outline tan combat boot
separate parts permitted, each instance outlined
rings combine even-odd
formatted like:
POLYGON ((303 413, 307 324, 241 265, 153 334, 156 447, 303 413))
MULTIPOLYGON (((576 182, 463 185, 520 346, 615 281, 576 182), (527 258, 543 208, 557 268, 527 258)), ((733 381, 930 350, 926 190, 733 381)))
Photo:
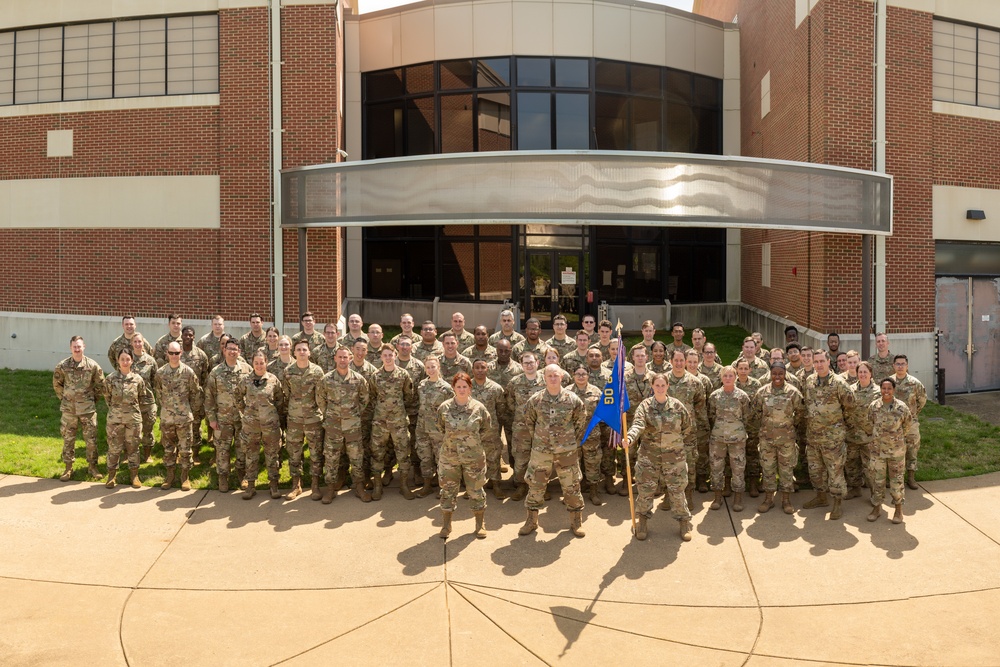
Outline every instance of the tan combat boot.
POLYGON ((332 484, 328 484, 325 488, 321 498, 322 504, 331 504, 336 496, 336 491, 332 484))
POLYGON ((861 495, 860 487, 851 486, 848 490, 844 497, 845 500, 854 499, 852 498, 860 497, 861 495))
POLYGON ((66 465, 64 472, 60 475, 59 479, 61 482, 65 482, 69 481, 72 477, 73 469, 72 465, 66 465))
POLYGON ((339 468, 335 479, 333 483, 334 491, 336 492, 343 488, 346 481, 347 470, 343 468, 339 468))
POLYGON ((707 493, 709 489, 708 488, 708 475, 699 475, 697 483, 697 489, 699 493, 707 493))
POLYGON ((312 476, 311 481, 311 494, 310 496, 311 500, 316 501, 320 500, 324 496, 320 489, 320 481, 318 476, 312 476))
POLYGON ((714 492, 714 497, 713 501, 710 506, 710 510, 718 510, 722 507, 723 491, 718 490, 714 492))
POLYGON ((450 536, 452 529, 452 511, 442 510, 442 527, 439 533, 439 538, 445 539, 450 536))
POLYGON ((793 506, 790 501, 790 492, 782 492, 781 501, 782 509, 785 514, 793 514, 795 510, 793 506))
POLYGON ((368 491, 365 489, 365 485, 363 481, 359 481, 353 486, 355 494, 365 503, 371 502, 372 498, 368 491))
POLYGON ((906 476, 905 481, 906 487, 912 490, 916 490, 918 487, 915 478, 915 470, 908 470, 906 476))
POLYGON ((733 503, 732 507, 733 511, 737 512, 741 512, 743 509, 743 492, 735 492, 733 498, 733 503))
POLYGON ((802 505, 804 509, 810 509, 829 506, 829 500, 826 492, 818 491, 816 496, 811 500, 802 505))
MULTIPOLYGON (((161 489, 165 490, 169 490, 172 486, 174 481, 175 475, 175 468, 172 467, 167 469, 165 480, 161 486, 161 489)), ((220 492, 222 489, 222 480, 220 477, 220 492)))
POLYGON ((759 495, 759 489, 758 480, 755 476, 749 480, 748 487, 748 495, 752 498, 757 498, 759 495))
POLYGON ((635 536, 637 540, 644 541, 648 537, 647 520, 647 516, 640 514, 637 518, 637 526, 635 532, 635 536))
POLYGON ((151 456, 152 445, 147 446, 143 446, 142 451, 141 462, 144 463, 148 462, 151 456))
MULTIPOLYGON (((685 490, 685 497, 687 505, 690 511, 693 506, 693 489, 689 488, 685 490)), ((669 496, 665 495, 664 501, 669 509, 669 496)))
POLYGON ((528 491, 528 485, 522 481, 517 487, 510 497, 511 501, 519 501, 523 500, 526 496, 528 491))
POLYGON ((426 497, 432 494, 434 490, 429 477, 424 478, 424 484, 419 491, 415 492, 415 496, 422 498, 426 497))
POLYGON ((498 479, 493 481, 493 491, 494 495, 497 500, 504 500, 507 496, 505 492, 502 487, 502 481, 498 479))
POLYGON ((729 475, 724 478, 724 487, 722 491, 722 495, 727 498, 731 496, 732 493, 731 478, 729 475))
POLYGON ((873 522, 877 521, 880 517, 881 513, 881 505, 873 506, 871 512, 868 514, 867 519, 869 522, 873 522))
POLYGON ((682 540, 686 542, 691 541, 692 537, 692 523, 688 520, 679 520, 680 527, 679 528, 679 534, 682 540))
POLYGON ((616 485, 613 475, 606 475, 604 478, 605 492, 610 495, 616 493, 616 485))
POLYGON ((903 522, 903 515, 902 504, 895 504, 895 510, 893 516, 891 520, 893 524, 899 524, 903 522))
POLYGON ((402 478, 400 482, 400 493, 405 499, 410 500, 415 498, 414 492, 410 489, 408 481, 406 478, 402 478))
POLYGON ((582 511, 573 511, 571 514, 571 526, 570 528, 574 536, 582 538, 586 534, 582 527, 582 511))
POLYGON ((476 524, 474 532, 475 538, 482 539, 486 538, 487 534, 484 523, 484 510, 480 510, 474 513, 476 524))
POLYGON ((383 486, 388 486, 392 481, 394 476, 391 468, 388 467, 384 469, 382 477, 382 482, 383 486))
POLYGON ((229 479, 228 474, 218 476, 218 491, 224 493, 228 493, 229 489, 229 479))
POLYGON ((519 529, 518 534, 521 536, 525 536, 537 530, 538 526, 538 520, 537 522, 538 510, 527 510, 527 516, 525 524, 519 529))
POLYGON ((181 491, 190 491, 192 488, 189 478, 189 468, 182 468, 181 473, 181 491))
POLYGON ((97 466, 97 462, 88 462, 88 475, 92 478, 98 479, 102 477, 102 476, 97 466))
POLYGON ((139 477, 139 473, 137 468, 133 469, 130 469, 130 481, 132 488, 137 489, 141 488, 141 483, 139 477))
POLYGON ((246 478, 245 467, 237 466, 236 469, 236 476, 237 480, 240 480, 239 486, 240 490, 246 490, 249 482, 246 478))
POLYGON ((601 506, 605 503, 601 497, 600 488, 600 484, 592 484, 590 490, 589 494, 589 498, 592 504, 596 506, 601 506))
POLYGON ((250 481, 247 485, 247 489, 242 493, 242 499, 249 500, 253 498, 256 494, 256 486, 255 482, 250 481))
POLYGON ((116 481, 115 479, 116 475, 116 471, 109 470, 108 473, 106 482, 105 487, 109 489, 113 489, 116 485, 116 481))
POLYGON ((281 496, 278 486, 278 482, 277 479, 269 480, 269 492, 271 499, 279 499, 281 496))
POLYGON ((302 494, 301 476, 292 476, 292 487, 288 494, 284 497, 288 500, 294 500, 302 494))
POLYGON ((774 497, 774 493, 769 491, 765 491, 764 499, 758 507, 758 513, 765 513, 769 511, 774 505, 773 499, 774 497))
POLYGON ((383 478, 377 475, 373 478, 373 490, 371 494, 371 499, 377 501, 381 500, 383 493, 383 478))
POLYGON ((833 506, 829 518, 832 520, 836 520, 842 518, 842 498, 835 496, 833 498, 833 506))

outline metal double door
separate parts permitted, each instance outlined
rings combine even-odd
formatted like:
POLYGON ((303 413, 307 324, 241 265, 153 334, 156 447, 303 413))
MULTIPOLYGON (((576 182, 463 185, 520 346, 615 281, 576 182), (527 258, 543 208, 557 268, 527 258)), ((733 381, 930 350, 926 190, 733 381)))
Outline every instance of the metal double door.
POLYGON ((936 318, 939 337, 939 366, 945 370, 945 393, 961 393, 1000 389, 1000 278, 972 278, 939 277, 936 281, 936 318))

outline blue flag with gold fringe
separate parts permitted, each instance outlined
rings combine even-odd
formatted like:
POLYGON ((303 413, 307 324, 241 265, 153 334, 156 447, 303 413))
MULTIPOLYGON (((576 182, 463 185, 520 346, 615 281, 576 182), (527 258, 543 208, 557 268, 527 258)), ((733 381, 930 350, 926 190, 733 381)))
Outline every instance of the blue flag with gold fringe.
POLYGON ((610 380, 606 383, 599 401, 581 442, 585 441, 593 429, 602 422, 608 425, 618 437, 611 436, 618 441, 626 435, 622 431, 622 415, 629 410, 630 406, 624 380, 625 352, 619 323, 618 349, 610 380))

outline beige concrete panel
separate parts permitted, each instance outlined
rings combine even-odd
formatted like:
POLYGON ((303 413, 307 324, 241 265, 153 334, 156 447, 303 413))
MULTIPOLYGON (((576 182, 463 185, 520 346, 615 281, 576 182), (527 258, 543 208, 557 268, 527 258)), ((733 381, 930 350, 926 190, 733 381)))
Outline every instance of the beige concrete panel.
POLYGON ((543 661, 509 636, 497 625, 496 620, 484 614, 463 597, 464 588, 451 586, 448 591, 448 605, 451 630, 451 649, 452 665, 471 665, 485 662, 484 647, 488 647, 488 663, 505 665, 545 665, 543 661))
MULTIPOLYGON (((344 298, 362 299, 363 267, 362 262, 348 261, 345 273, 344 298)), ((362 229, 358 227, 348 227, 346 231, 345 257, 363 257, 363 250, 362 229)), ((360 142, 356 155, 360 155, 360 142)))
POLYGON ((870 524, 865 518, 872 506, 865 497, 844 502, 844 517, 836 522, 827 519, 829 508, 802 510, 802 505, 814 495, 810 491, 793 494, 792 504, 799 510, 792 517, 773 510, 764 516, 745 510, 736 523, 749 573, 762 606, 860 603, 897 599, 903 589, 911 596, 938 595, 1000 586, 1000 574, 995 565, 1000 555, 1000 547, 924 491, 906 491, 904 524, 892 525, 884 513, 881 520, 870 524), (783 567, 775 569, 773 558, 780 551, 783 567), (931 572, 948 572, 948 577, 926 576, 931 572), (939 539, 947 533, 949 540, 939 539))
POLYGON ((611 4, 595 3, 593 8, 594 18, 594 57, 629 61, 631 55, 632 43, 635 39, 631 34, 631 11, 628 6, 611 4))
POLYGON ((724 52, 724 78, 727 79, 739 80, 741 75, 740 68, 740 32, 736 29, 726 29, 723 34, 724 52))
MULTIPOLYGON (((726 259, 727 263, 726 280, 726 298, 728 303, 741 303, 742 298, 741 293, 741 231, 737 229, 726 229, 726 259)), ((724 134, 724 149, 728 151, 731 147, 727 140, 728 135, 724 134)), ((735 123, 739 124, 739 118, 737 114, 735 123)), ((736 151, 732 154, 739 154, 738 146, 736 151)), ((724 121, 728 115, 724 112, 724 121)))
POLYGON ((86 112, 143 109, 178 108, 197 106, 219 106, 219 94, 199 94, 197 95, 187 95, 125 98, 16 105, 0 107, 0 118, 11 117, 77 113, 86 112))
POLYGON ((997 496, 997 489, 1000 485, 1000 472, 987 475, 919 483, 921 487, 937 501, 957 514, 994 540, 1000 542, 1000 518, 997 514, 995 504, 992 499, 997 496))
POLYGON ((350 72, 345 74, 345 102, 348 103, 356 102, 360 103, 362 99, 362 79, 361 72, 350 72))
POLYGON ((513 15, 512 2, 477 2, 472 5, 473 13, 473 38, 474 42, 473 55, 477 57, 484 57, 505 56, 513 53, 513 33, 512 29, 513 15))
POLYGON ((990 590, 963 594, 904 599, 876 604, 764 609, 764 623, 755 652, 801 659, 869 664, 920 665, 978 665, 995 664, 1000 653, 1000 633, 996 621, 1000 608, 1000 591, 990 590), (792 623, 797 632, 787 632, 792 623))
MULTIPOLYGON (((309 651, 351 633, 383 616, 408 605, 442 584, 428 584, 333 590, 241 591, 137 590, 128 602, 123 615, 121 640, 131 664, 149 665, 166 663, 182 646, 185 660, 193 664, 218 664, 222 655, 226 664, 273 664, 309 651), (261 609, 277 624, 273 631, 259 632, 254 629, 267 627, 267 621, 256 617, 261 609), (248 613, 220 613, 220 610, 244 610, 248 613)), ((236 561, 247 566, 256 560, 251 553, 236 561)), ((441 618, 432 618, 431 622, 440 623, 441 618)))
POLYGON ((435 47, 436 41, 435 30, 434 7, 425 7, 412 11, 402 12, 399 17, 399 35, 401 64, 405 65, 433 61, 435 57, 435 47))
MULTIPOLYGON (((61 483, 52 479, 33 479, 10 476, 0 480, 0 545, 0 576, 111 586, 136 586, 187 520, 187 511, 196 507, 204 492, 174 493, 146 488, 137 490, 121 486, 109 491, 102 484, 77 482, 61 483)), ((104 472, 104 456, 99 463, 104 472)))
POLYGON ((724 42, 724 29, 698 22, 695 26, 695 72, 720 79, 724 77, 725 71, 724 42))
POLYGON ((434 43, 436 60, 446 60, 462 58, 469 58, 474 51, 473 40, 473 10, 469 4, 437 5, 434 11, 434 43))
POLYGON ((345 72, 350 73, 356 73, 360 72, 361 54, 361 23, 356 20, 349 20, 344 22, 344 54, 345 72))
POLYGON ((587 3, 565 2, 553 2, 553 30, 554 52, 560 56, 579 57, 594 57, 594 5, 587 3))
POLYGON ((26 2, 22 0, 3 0, 0 4, 0 29, 16 28, 30 26, 100 20, 136 16, 150 16, 197 12, 211 12, 230 5, 245 6, 264 5, 263 0, 185 0, 48 0, 44 2, 26 2))
POLYGON ((934 100, 932 103, 932 111, 936 113, 994 121, 1000 121, 1000 109, 995 109, 971 105, 934 100))
POLYGON ((631 61, 660 66, 666 66, 666 55, 662 46, 666 40, 666 29, 665 14, 661 11, 637 7, 632 7, 630 12, 631 26, 630 32, 631 38, 631 61))
POLYGON ((888 0, 888 5, 935 14, 935 18, 958 20, 996 28, 1000 26, 1000 4, 993 2, 971 2, 967 0, 888 0))
POLYGON ((553 42, 553 11, 551 2, 528 0, 513 0, 512 5, 512 12, 513 52, 518 55, 526 55, 549 56, 554 55, 553 42))
POLYGON ((980 188, 933 185, 933 232, 935 240, 950 240, 990 242, 1000 242, 1000 190, 980 188), (966 220, 966 212, 970 209, 983 210, 986 216, 985 220, 966 220))
POLYGON ((349 153, 349 160, 354 160, 361 159, 362 153, 362 140, 360 122, 362 115, 362 106, 360 100, 347 102, 345 105, 345 113, 347 121, 345 150, 349 153))
MULTIPOLYGON (((0 654, 5 665, 50 665, 67 664, 90 665, 126 665, 119 638, 119 616, 131 590, 127 588, 72 585, 0 578, 0 598, 5 601, 0 607, 0 654)), ((111 561, 121 560, 122 551, 111 561)))
MULTIPOLYGON (((120 192, 116 190, 114 181, 122 180, 115 178, 82 178, 78 179, 62 179, 58 181, 59 187, 55 198, 68 204, 62 208, 72 207, 72 226, 78 228, 98 228, 115 226, 114 199, 119 196, 124 198, 129 206, 140 206, 132 211, 144 210, 150 205, 159 208, 166 204, 161 196, 154 196, 152 201, 145 204, 134 200, 138 198, 131 196, 130 188, 126 187, 120 192)), ((61 215, 57 220, 45 226, 56 226, 57 222, 63 220, 61 215)), ((126 216, 131 217, 130 208, 125 209, 126 216)))
POLYGON ((739 109, 723 110, 723 155, 741 155, 741 118, 739 109))
POLYGON ((400 17, 397 13, 389 16, 362 21, 360 25, 360 71, 365 72, 399 66, 401 62, 400 17))
POLYGON ((665 46, 666 62, 667 66, 688 71, 695 71, 695 21, 668 12, 665 16, 666 35, 665 46))
POLYGON ((47 130, 47 157, 72 157, 73 153, 73 129, 68 130, 47 130))
POLYGON ((739 114, 740 108, 740 79, 723 79, 723 101, 722 106, 724 111, 735 111, 739 114))
POLYGON ((62 203, 59 194, 59 179, 24 179, 5 181, 0 186, 0 228, 19 228, 60 227, 62 203))

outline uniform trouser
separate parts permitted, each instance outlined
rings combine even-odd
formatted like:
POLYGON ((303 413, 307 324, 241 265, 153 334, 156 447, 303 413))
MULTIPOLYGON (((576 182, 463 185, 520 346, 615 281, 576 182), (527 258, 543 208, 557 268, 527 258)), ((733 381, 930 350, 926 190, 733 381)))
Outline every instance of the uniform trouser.
POLYGON ((818 492, 829 492, 835 497, 842 497, 846 492, 846 484, 844 476, 844 465, 846 457, 846 447, 842 430, 834 428, 823 434, 810 433, 807 449, 807 458, 810 482, 814 489, 818 492))
MULTIPOLYGON (((196 451, 200 450, 201 438, 201 426, 202 422, 205 418, 205 413, 203 408, 201 410, 193 412, 193 420, 191 424, 191 442, 192 450, 196 451)), ((211 434, 212 430, 209 426, 208 433, 211 434)), ((162 419, 161 421, 161 431, 162 429, 162 419)), ((161 441, 162 439, 162 432, 161 434, 161 441)))
POLYGON ((888 458, 872 457, 869 463, 869 477, 871 484, 871 502, 873 506, 880 507, 884 500, 887 474, 890 495, 894 504, 902 504, 904 500, 904 479, 906 467, 905 454, 888 458))
POLYGON ((62 460, 66 466, 72 466, 75 459, 75 448, 76 436, 78 427, 82 430, 88 464, 97 465, 98 457, 97 442, 97 416, 96 412, 83 415, 75 415, 64 412, 61 415, 60 431, 63 439, 62 460))
POLYGON ((912 470, 917 471, 917 458, 920 447, 920 436, 919 423, 914 420, 911 424, 905 437, 906 448, 905 461, 907 471, 912 470))
POLYGON ((245 480, 255 484, 258 476, 261 447, 263 446, 268 481, 277 483, 279 476, 280 461, 279 456, 281 444, 281 431, 279 423, 267 424, 243 422, 241 432, 242 447, 245 453, 246 461, 245 480))
POLYGON ((362 472, 365 479, 370 478, 372 467, 371 463, 372 455, 372 434, 373 412, 367 409, 362 415, 361 424, 361 434, 363 450, 363 467, 362 472))
POLYGON ((501 433, 506 444, 501 450, 502 461, 510 464, 513 460, 513 419, 511 416, 504 415, 499 417, 501 433))
POLYGON ((565 504, 569 512, 581 512, 583 508, 583 498, 580 487, 581 475, 578 454, 575 447, 569 451, 557 453, 542 452, 535 450, 530 451, 530 455, 526 470, 525 477, 529 490, 524 504, 528 510, 540 510, 544 505, 544 494, 553 466, 559 479, 565 504))
POLYGON ((470 500, 470 508, 475 512, 484 510, 486 503, 484 488, 486 480, 486 455, 483 449, 460 452, 456 446, 442 446, 439 452, 437 470, 441 491, 440 507, 443 511, 452 512, 456 509, 456 500, 463 478, 470 500))
POLYGON ((743 438, 733 439, 713 437, 709 441, 709 453, 711 473, 711 483, 714 491, 722 491, 724 484, 726 459, 728 455, 731 471, 732 490, 737 493, 743 493, 746 489, 744 478, 747 459, 747 441, 743 438))
MULTIPOLYGON (((405 415, 401 418, 392 421, 380 420, 373 423, 371 437, 372 456, 371 461, 372 472, 379 476, 383 471, 389 448, 390 439, 398 462, 400 474, 404 480, 408 477, 410 470, 408 429, 405 415)), ((421 471, 427 465, 429 470, 433 470, 432 464, 434 451, 432 445, 431 452, 432 456, 431 460, 427 460, 421 451, 421 471)))
POLYGON ((687 455, 683 448, 668 449, 643 445, 639 447, 636 465, 637 498, 635 507, 636 514, 652 518, 654 498, 658 486, 663 486, 670 502, 670 508, 674 518, 678 520, 690 520, 691 516, 686 500, 685 492, 688 482, 687 455))
MULTIPOLYGON (((191 465, 191 440, 192 422, 164 423, 161 419, 161 440, 164 450, 164 465, 169 469, 174 468, 179 457, 182 469, 189 469, 191 465)), ((223 470, 221 456, 217 456, 217 470, 220 475, 228 475, 229 469, 229 460, 228 449, 226 449, 225 466, 223 470)), ((232 425, 220 424, 220 431, 225 425, 232 429, 232 425)))
POLYGON ((779 483, 781 492, 791 494, 794 490, 794 469, 798 460, 798 445, 794 437, 780 437, 770 438, 762 437, 759 441, 759 457, 762 470, 763 488, 765 492, 776 493, 779 483))
POLYGON ((416 417, 412 417, 408 419, 408 431, 409 457, 411 464, 411 468, 415 466, 419 466, 420 460, 416 444, 416 417))
POLYGON ((139 467, 139 456, 138 451, 141 428, 141 423, 110 423, 105 425, 108 444, 107 465, 109 476, 113 477, 118 469, 121 455, 124 449, 126 454, 129 470, 136 471, 139 467))
POLYGON ((323 431, 322 422, 306 423, 288 420, 286 435, 286 447, 289 457, 289 472, 294 477, 301 477, 303 473, 303 463, 304 451, 307 442, 310 455, 310 475, 318 480, 322 476, 323 466, 323 431))
POLYGON ((418 422, 415 433, 415 445, 417 457, 420 467, 421 475, 426 479, 430 479, 437 471, 437 451, 431 438, 429 433, 422 423, 418 422))
POLYGON ((748 484, 751 479, 755 480, 760 478, 762 473, 759 451, 759 437, 755 434, 750 434, 747 439, 745 448, 746 456, 745 477, 748 484))
POLYGON ((847 487, 852 488, 861 487, 864 480, 868 472, 869 462, 869 442, 857 442, 849 440, 846 443, 845 474, 845 482, 847 487))
POLYGON ((153 427, 156 421, 157 407, 155 403, 140 406, 142 422, 141 425, 141 433, 140 442, 143 447, 152 448, 154 443, 153 432, 153 427))
POLYGON ((602 475, 609 478, 614 478, 616 473, 617 463, 617 458, 615 449, 610 448, 610 443, 611 431, 607 424, 601 423, 599 426, 599 442, 602 449, 600 464, 600 470, 602 475))
MULTIPOLYGON (((637 462, 636 455, 637 447, 641 446, 641 435, 634 442, 630 443, 628 463, 632 481, 635 482, 636 478, 636 466, 637 462)), ((627 482, 629 478, 626 472, 626 460, 624 447, 619 447, 614 450, 612 454, 616 459, 617 470, 621 471, 622 480, 627 482)))
POLYGON ((502 453, 501 455, 502 444, 499 429, 490 431, 483 439, 486 461, 486 479, 499 483, 501 479, 501 471, 500 473, 502 453))
POLYGON ((688 478, 688 486, 692 488, 695 486, 696 482, 697 456, 698 458, 697 443, 696 437, 693 433, 685 438, 684 447, 686 458, 688 478))
POLYGON ((363 479, 364 453, 360 427, 344 429, 340 421, 327 419, 323 424, 324 438, 325 481, 328 485, 333 484, 343 461, 348 460, 351 466, 352 481, 356 483, 363 479))
POLYGON ((698 455, 696 470, 697 476, 708 477, 710 473, 709 448, 709 443, 710 431, 702 429, 698 429, 696 434, 698 455))
POLYGON ((514 427, 512 451, 513 474, 512 481, 516 484, 520 484, 526 481, 525 477, 529 463, 531 452, 531 435, 522 422, 514 427))
MULTIPOLYGON (((215 436, 216 462, 217 475, 222 476, 228 476, 230 469, 231 450, 235 448, 236 464, 237 470, 245 470, 245 452, 240 445, 241 422, 228 423, 219 421, 215 436)), ((182 462, 187 463, 188 457, 184 456, 182 450, 182 462)))
POLYGON ((599 484, 602 476, 601 471, 602 457, 604 453, 599 433, 596 428, 582 444, 581 450, 583 465, 583 471, 588 482, 592 485, 599 484))

